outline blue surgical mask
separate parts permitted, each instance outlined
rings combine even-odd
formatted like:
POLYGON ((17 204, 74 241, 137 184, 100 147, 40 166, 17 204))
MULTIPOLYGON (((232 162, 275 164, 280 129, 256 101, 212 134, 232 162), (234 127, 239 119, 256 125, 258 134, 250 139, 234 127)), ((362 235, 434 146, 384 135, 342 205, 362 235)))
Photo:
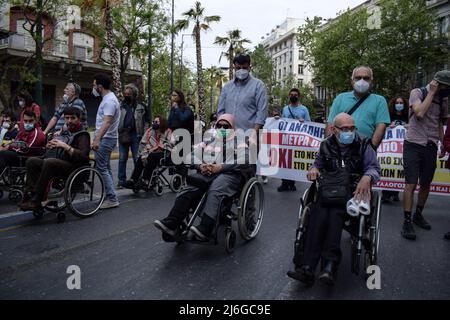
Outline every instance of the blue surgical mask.
POLYGON ((25 122, 24 127, 26 131, 30 131, 34 129, 34 124, 30 123, 26 123, 25 122))
POLYGON ((363 94, 368 92, 370 87, 370 83, 366 81, 363 79, 360 80, 356 82, 355 81, 354 87, 353 85, 355 91, 358 93, 363 94))
POLYGON ((339 137, 339 142, 344 145, 348 145, 352 144, 355 138, 355 131, 350 131, 352 132, 340 132, 339 137))
POLYGON ((395 104, 395 107, 396 111, 400 112, 404 110, 404 104, 395 104))
POLYGON ((235 74, 236 78, 242 81, 248 78, 249 74, 249 70, 244 69, 240 69, 235 72, 235 74))

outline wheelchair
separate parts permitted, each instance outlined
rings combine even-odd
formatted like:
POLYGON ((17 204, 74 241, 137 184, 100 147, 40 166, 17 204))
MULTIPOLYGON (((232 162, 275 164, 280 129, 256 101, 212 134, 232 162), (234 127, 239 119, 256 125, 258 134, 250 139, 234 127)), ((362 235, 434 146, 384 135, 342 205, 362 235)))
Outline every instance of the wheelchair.
MULTIPOLYGON (((25 156, 19 154, 19 165, 15 166, 5 167, 1 173, 0 171, 0 200, 3 196, 4 192, 8 192, 8 199, 16 204, 22 202, 24 196, 26 183, 26 176, 27 172, 25 164, 27 160, 34 156, 25 156)), ((45 152, 45 148, 28 148, 24 142, 19 141, 13 143, 27 147, 22 149, 24 153, 28 153, 30 150, 37 154, 37 157, 45 152)))
MULTIPOLYGON (((346 219, 344 225, 344 230, 350 234, 351 244, 351 272, 358 276, 360 272, 360 265, 362 254, 364 248, 364 271, 368 266, 377 264, 378 259, 380 236, 380 227, 381 197, 380 192, 376 191, 372 191, 370 206, 370 215, 359 214, 353 217, 346 213, 346 219)), ((309 218, 311 214, 313 205, 318 199, 318 187, 317 182, 313 182, 313 184, 304 192, 300 202, 298 217, 298 223, 296 231, 296 238, 294 244, 294 264, 299 265, 303 254, 309 218)))
MULTIPOLYGON (((219 214, 213 231, 208 241, 204 241, 196 240, 190 229, 194 224, 195 221, 200 220, 206 200, 208 192, 208 188, 205 189, 197 205, 191 209, 188 216, 178 230, 173 239, 179 244, 187 242, 198 244, 215 245, 219 245, 219 235, 221 228, 224 232, 225 240, 225 252, 232 253, 236 244, 237 236, 236 232, 233 228, 233 221, 237 221, 239 233, 241 238, 246 241, 250 241, 256 237, 260 229, 262 223, 264 212, 264 193, 263 186, 255 176, 246 181, 243 178, 241 191, 232 197, 223 197, 219 207, 219 214)), ((163 233, 163 235, 169 242, 171 236, 163 233)))
POLYGON ((137 183, 133 189, 134 194, 138 194, 141 190, 148 192, 153 190, 157 196, 162 196, 165 188, 169 188, 173 193, 178 193, 184 185, 186 181, 186 177, 188 170, 185 165, 175 165, 171 160, 171 153, 172 149, 168 143, 163 150, 163 157, 158 165, 153 172, 149 180, 144 179, 144 169, 137 183), (169 177, 164 176, 166 172, 169 177))
POLYGON ((103 202, 105 197, 105 184, 102 176, 99 171, 95 168, 95 160, 90 159, 90 165, 83 166, 76 169, 67 177, 55 177, 48 184, 46 192, 46 200, 43 201, 43 206, 32 213, 36 219, 41 219, 46 211, 56 213, 58 222, 64 222, 66 219, 65 209, 68 209, 70 213, 79 218, 85 218, 93 216, 99 209, 103 202))

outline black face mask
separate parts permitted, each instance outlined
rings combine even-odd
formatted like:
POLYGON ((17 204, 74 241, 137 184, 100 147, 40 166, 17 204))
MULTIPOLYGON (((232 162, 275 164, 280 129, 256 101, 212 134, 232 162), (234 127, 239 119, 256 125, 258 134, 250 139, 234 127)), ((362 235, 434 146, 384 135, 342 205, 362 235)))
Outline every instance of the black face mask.
POLYGON ((290 102, 294 104, 298 102, 299 101, 299 97, 295 96, 291 96, 293 97, 290 97, 290 102))
POLYGON ((133 100, 132 97, 128 96, 125 96, 124 99, 127 104, 131 104, 133 100))
POLYGON ((153 123, 152 126, 153 130, 158 130, 160 127, 161 126, 157 123, 153 123))

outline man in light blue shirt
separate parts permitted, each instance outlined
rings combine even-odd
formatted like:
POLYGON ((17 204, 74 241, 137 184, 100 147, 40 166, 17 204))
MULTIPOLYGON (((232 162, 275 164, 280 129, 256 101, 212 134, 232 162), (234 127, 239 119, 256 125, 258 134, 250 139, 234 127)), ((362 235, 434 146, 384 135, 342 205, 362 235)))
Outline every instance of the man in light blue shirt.
POLYGON ((266 87, 262 81, 250 75, 250 56, 242 54, 235 57, 233 61, 235 72, 235 78, 227 83, 222 90, 218 105, 218 116, 225 114, 233 114, 235 121, 235 128, 244 130, 255 129, 257 133, 264 125, 267 114, 267 108, 268 100, 266 87))
POLYGON ((300 91, 296 88, 294 88, 290 90, 289 94, 290 104, 284 107, 282 112, 282 116, 283 118, 287 118, 296 119, 302 122, 305 121, 311 121, 308 109, 307 107, 301 104, 300 99, 300 91))
POLYGON ((384 137, 385 131, 390 122, 390 118, 386 100, 384 97, 370 92, 373 82, 373 73, 370 67, 364 66, 359 66, 354 69, 352 76, 352 83, 354 90, 349 92, 342 93, 337 96, 333 102, 328 119, 328 124, 326 128, 326 136, 330 135, 333 121, 336 116, 340 113, 348 113, 356 104, 361 99, 365 99, 364 101, 352 115, 359 133, 371 139, 371 144, 376 150, 384 137))
MULTIPOLYGON (((298 88, 294 88, 289 91, 289 96, 290 104, 284 107, 282 113, 282 118, 287 118, 299 120, 301 122, 307 121, 311 121, 308 109, 307 107, 301 104, 300 99, 300 92, 298 88)), ((282 184, 277 188, 278 192, 291 191, 296 191, 295 180, 282 179, 282 184)))

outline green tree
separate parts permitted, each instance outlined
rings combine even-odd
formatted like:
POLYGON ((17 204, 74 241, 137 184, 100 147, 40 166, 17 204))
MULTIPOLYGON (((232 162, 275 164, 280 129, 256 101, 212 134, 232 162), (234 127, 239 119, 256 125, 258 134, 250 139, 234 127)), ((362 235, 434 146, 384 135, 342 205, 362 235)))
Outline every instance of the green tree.
POLYGON ((275 66, 273 61, 271 57, 267 52, 262 44, 259 44, 250 54, 251 58, 252 70, 252 75, 264 82, 267 88, 268 95, 269 99, 269 104, 272 104, 274 99, 274 90, 276 86, 275 73, 275 66))
POLYGON ((426 5, 425 0, 414 1, 408 0, 383 0, 378 3, 381 13, 381 28, 370 28, 368 24, 369 13, 364 9, 353 11, 348 10, 332 21, 325 27, 321 27, 321 18, 307 19, 305 25, 299 28, 298 41, 299 45, 305 48, 307 63, 313 70, 316 82, 329 89, 331 99, 340 92, 351 89, 350 77, 353 68, 359 65, 368 65, 373 68, 375 80, 375 90, 388 98, 398 94, 406 95, 415 85, 417 65, 419 58, 424 61, 425 67, 440 65, 448 55, 448 51, 444 49, 436 31, 436 20, 426 5))
POLYGON ((226 37, 219 37, 221 36, 216 37, 214 44, 217 44, 221 46, 228 47, 226 52, 222 53, 220 59, 224 55, 229 61, 229 79, 233 79, 233 60, 236 54, 238 54, 246 52, 246 49, 244 48, 244 44, 248 44, 252 42, 246 38, 242 38, 241 31, 242 30, 237 29, 228 31, 226 37))
POLYGON ((220 16, 205 16, 204 13, 205 8, 200 5, 202 4, 198 1, 194 3, 194 7, 182 14, 185 19, 179 20, 176 23, 176 30, 180 31, 189 28, 190 23, 195 24, 192 32, 196 45, 197 74, 197 86, 198 104, 200 120, 205 121, 205 94, 202 64, 201 41, 201 31, 210 29, 210 23, 220 21, 220 16))

